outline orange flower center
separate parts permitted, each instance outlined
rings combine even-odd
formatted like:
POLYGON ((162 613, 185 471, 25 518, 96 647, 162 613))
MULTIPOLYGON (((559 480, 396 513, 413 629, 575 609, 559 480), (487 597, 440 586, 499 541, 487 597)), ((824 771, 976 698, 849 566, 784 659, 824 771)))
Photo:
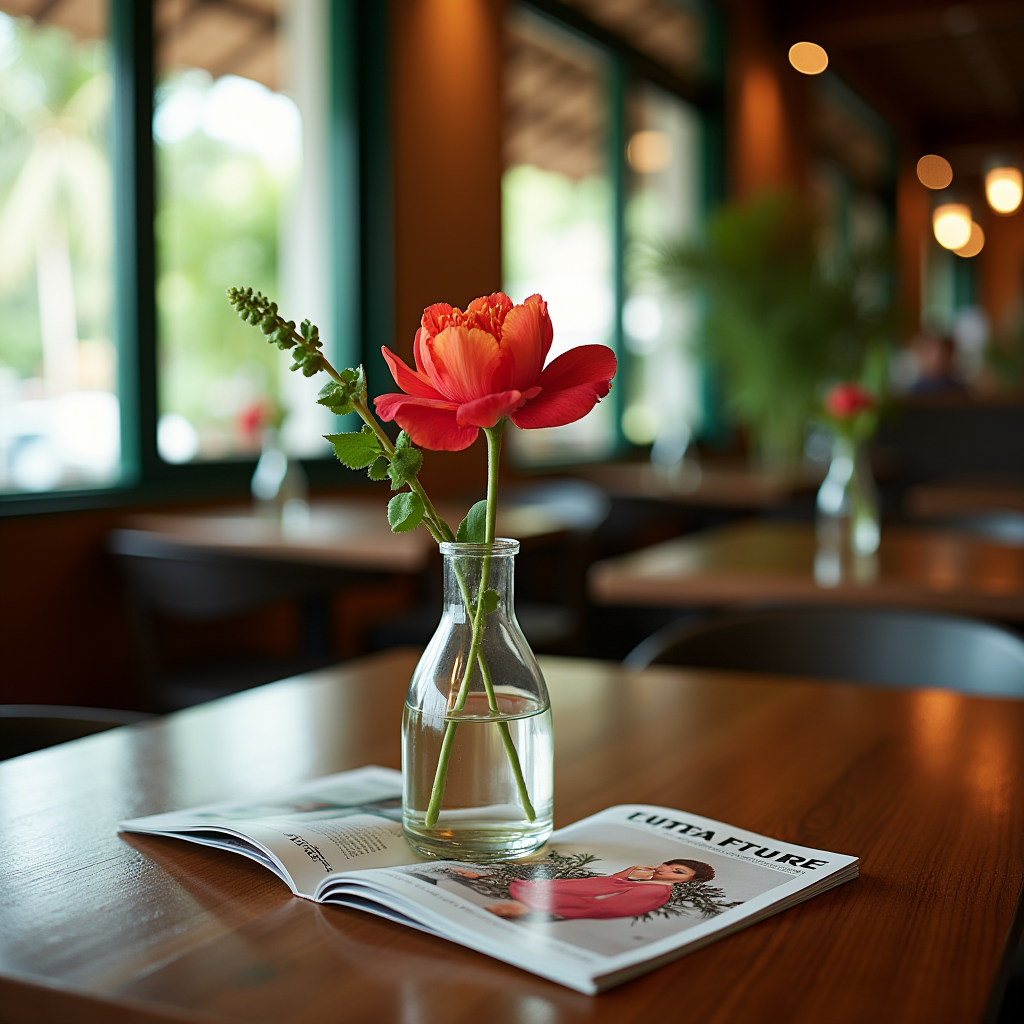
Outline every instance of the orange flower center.
POLYGON ((463 326, 470 328, 478 328, 490 334, 497 340, 501 340, 503 323, 507 311, 501 308, 493 306, 489 306, 482 310, 466 312, 454 307, 451 313, 440 313, 436 318, 439 333, 449 327, 463 326))

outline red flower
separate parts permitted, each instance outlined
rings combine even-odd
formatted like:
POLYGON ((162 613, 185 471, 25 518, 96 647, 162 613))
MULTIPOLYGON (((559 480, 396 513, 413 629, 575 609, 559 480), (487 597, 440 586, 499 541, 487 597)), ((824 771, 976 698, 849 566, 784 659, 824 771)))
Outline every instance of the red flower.
POLYGON ((874 408, 876 404, 875 396, 856 382, 843 382, 832 387, 826 394, 824 402, 825 408, 829 414, 838 419, 845 419, 854 416, 863 411, 874 408))
POLYGON ((415 371, 386 348, 381 349, 396 382, 404 393, 383 394, 375 399, 377 414, 385 421, 395 420, 417 445, 428 449, 457 451, 467 448, 477 438, 479 429, 495 426, 506 415, 522 428, 556 427, 583 418, 608 391, 617 366, 612 350, 602 345, 582 345, 559 356, 544 368, 553 333, 545 301, 537 294, 516 305, 502 292, 474 300, 464 312, 443 302, 427 307, 414 342, 415 371))

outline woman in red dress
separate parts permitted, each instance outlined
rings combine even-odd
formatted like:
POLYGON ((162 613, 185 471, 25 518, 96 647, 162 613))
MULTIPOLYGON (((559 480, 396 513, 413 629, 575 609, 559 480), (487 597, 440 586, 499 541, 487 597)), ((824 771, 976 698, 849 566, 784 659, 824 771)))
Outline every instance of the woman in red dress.
MULTIPOLYGON (((715 871, 705 862, 677 858, 656 866, 632 866, 612 875, 569 879, 512 880, 508 889, 513 900, 491 904, 486 909, 502 918, 518 918, 530 913, 543 913, 561 919, 605 919, 638 916, 657 910, 669 901, 674 884, 692 881, 711 881, 715 871)), ((467 878, 482 877, 478 874, 461 869, 454 869, 467 878)))

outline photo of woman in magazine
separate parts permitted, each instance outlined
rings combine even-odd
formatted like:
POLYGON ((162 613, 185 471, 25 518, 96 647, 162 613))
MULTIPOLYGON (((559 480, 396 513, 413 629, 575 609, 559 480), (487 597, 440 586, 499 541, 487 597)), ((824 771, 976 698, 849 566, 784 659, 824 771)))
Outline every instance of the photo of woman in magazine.
MULTIPOLYGON (((610 875, 567 878, 512 879, 508 886, 511 899, 490 904, 485 909, 501 918, 512 919, 538 913, 557 920, 639 917, 656 912, 671 901, 674 886, 695 881, 706 882, 715 879, 714 869, 705 862, 687 859, 673 859, 656 866, 632 866, 610 875)), ((448 873, 470 880, 481 879, 485 874, 461 868, 451 868, 448 873)))

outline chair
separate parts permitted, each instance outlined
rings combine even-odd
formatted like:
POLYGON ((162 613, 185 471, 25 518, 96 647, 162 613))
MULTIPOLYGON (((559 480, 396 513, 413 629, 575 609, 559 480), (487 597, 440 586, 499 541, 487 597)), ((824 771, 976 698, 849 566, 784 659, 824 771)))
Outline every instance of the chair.
POLYGON ((726 614, 695 624, 688 622, 673 624, 653 634, 630 653, 623 663, 633 669, 662 664, 786 674, 859 682, 882 687, 937 687, 988 696, 1024 697, 1024 641, 1006 629, 970 619, 943 614, 872 608, 778 608, 751 612, 726 614))
POLYGON ((0 705, 0 761, 120 726, 146 720, 152 716, 143 713, 95 708, 49 705, 0 705))
POLYGON ((155 533, 120 528, 109 535, 108 547, 127 582, 131 617, 136 644, 149 690, 149 704, 155 710, 173 710, 331 663, 329 595, 350 578, 343 570, 306 563, 259 559, 186 547, 155 533), (283 600, 300 602, 303 614, 301 650, 297 657, 286 659, 265 657, 212 662, 172 673, 159 642, 156 624, 158 616, 191 623, 228 619, 283 600))

